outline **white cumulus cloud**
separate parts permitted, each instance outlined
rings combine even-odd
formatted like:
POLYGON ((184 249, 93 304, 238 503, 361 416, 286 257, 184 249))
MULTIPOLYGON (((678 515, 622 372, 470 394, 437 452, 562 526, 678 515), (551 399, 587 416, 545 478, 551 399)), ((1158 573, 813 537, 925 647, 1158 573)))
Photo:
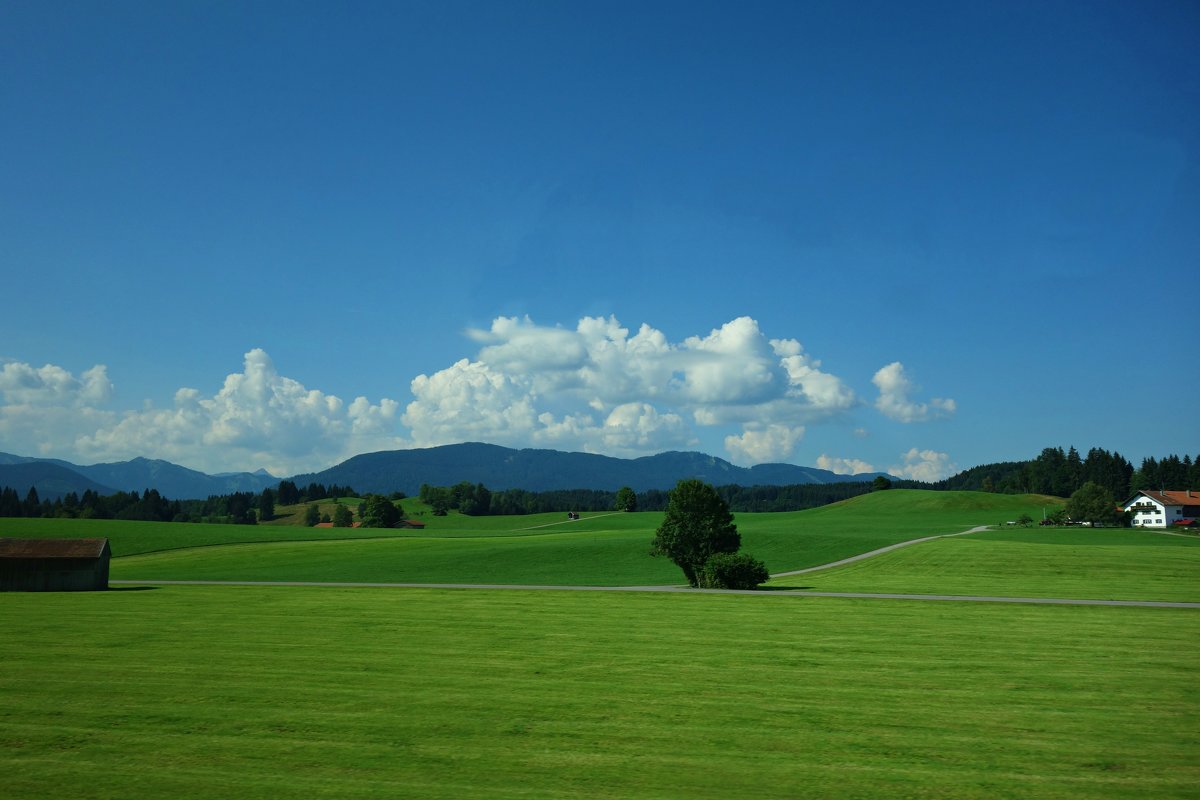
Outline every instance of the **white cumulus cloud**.
POLYGON ((324 467, 362 451, 400 447, 404 442, 393 433, 400 403, 386 398, 377 405, 360 396, 347 407, 340 398, 306 387, 293 379, 280 375, 266 352, 257 348, 245 354, 243 372, 228 374, 221 389, 210 397, 191 387, 177 390, 173 408, 129 411, 76 438, 72 448, 79 458, 91 461, 124 459, 140 456, 161 458, 205 471, 225 471, 263 467, 280 476, 324 467))
POLYGON ((403 423, 414 431, 416 440, 422 447, 465 441, 485 441, 503 444, 527 439, 538 423, 531 392, 527 381, 521 377, 508 375, 481 362, 463 359, 431 376, 420 375, 411 382, 411 390, 416 399, 408 405, 402 417, 403 423))
MULTIPOLYGON (((56 456, 86 463, 144 456, 163 459, 211 472, 265 468, 282 475, 320 469, 361 452, 472 441, 636 457, 668 450, 697 449, 701 441, 722 440, 728 458, 743 465, 794 460, 810 426, 851 413, 863 404, 845 380, 827 369, 794 338, 767 338, 755 319, 743 315, 702 333, 673 340, 647 323, 629 329, 611 317, 583 317, 573 328, 539 325, 528 317, 498 317, 485 329, 466 331, 477 352, 442 369, 410 380, 411 400, 353 398, 348 401, 279 373, 268 354, 258 347, 245 353, 241 370, 227 375, 215 391, 179 387, 170 406, 112 410, 114 387, 103 364, 76 374, 52 363, 38 368, 22 362, 0 363, 0 443, 14 453, 56 456)), ((910 422, 953 413, 953 400, 914 401, 917 389, 898 361, 879 370, 873 379, 881 394, 875 406, 890 417, 910 422)), ((817 463, 843 473, 873 471, 866 462, 822 455, 817 463)), ((899 474, 934 474, 939 462, 919 458, 895 471, 899 474)))
POLYGON ((61 367, 48 364, 37 369, 26 363, 12 362, 0 366, 0 393, 5 405, 73 406, 77 407, 103 404, 110 399, 113 388, 104 365, 97 365, 82 373, 77 377, 61 367))
POLYGON ((76 376, 60 366, 47 364, 41 367, 19 362, 9 362, 0 367, 0 442, 5 450, 21 455, 54 456, 71 452, 76 440, 100 427, 111 423, 116 414, 100 407, 110 400, 113 388, 104 365, 97 365, 76 376))
POLYGON ((853 475, 876 471, 872 464, 859 459, 835 457, 823 454, 817 458, 815 466, 820 469, 828 470, 840 475, 853 475))
POLYGON ((802 426, 792 427, 782 424, 774 424, 763 427, 747 428, 739 435, 725 436, 724 443, 727 451, 735 463, 746 465, 781 462, 791 458, 806 429, 802 426))
POLYGON ((482 346, 476 355, 430 375, 419 375, 411 384, 414 399, 402 414, 416 444, 423 446, 475 439, 517 445, 529 443, 617 455, 638 455, 693 445, 698 440, 693 426, 741 425, 742 433, 725 439, 730 455, 740 462, 789 458, 803 433, 803 423, 846 411, 858 403, 855 394, 839 377, 827 372, 792 339, 767 340, 754 319, 742 316, 709 331, 672 344, 663 333, 644 323, 634 334, 611 316, 582 318, 573 330, 538 325, 529 318, 500 317, 486 330, 468 330, 468 336, 482 346))
POLYGON ((930 450, 919 450, 914 447, 902 456, 903 464, 889 466, 887 471, 894 476, 925 482, 935 482, 951 476, 957 471, 957 467, 950 459, 949 454, 930 450))
POLYGON ((876 408, 886 416, 904 423, 919 422, 953 415, 956 410, 956 402, 951 399, 934 398, 927 403, 921 403, 910 400, 910 396, 920 388, 908 377, 902 364, 896 361, 878 370, 872 379, 880 393, 875 403, 876 408))

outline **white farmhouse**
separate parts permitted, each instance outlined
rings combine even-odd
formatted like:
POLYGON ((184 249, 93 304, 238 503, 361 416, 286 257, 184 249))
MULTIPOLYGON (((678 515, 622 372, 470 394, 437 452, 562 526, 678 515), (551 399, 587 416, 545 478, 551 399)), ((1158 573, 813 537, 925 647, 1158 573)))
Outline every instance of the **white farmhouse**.
POLYGON ((1178 524, 1191 524, 1200 516, 1200 492, 1186 491, 1158 491, 1142 490, 1124 504, 1124 510, 1133 513, 1132 526, 1164 528, 1178 524))

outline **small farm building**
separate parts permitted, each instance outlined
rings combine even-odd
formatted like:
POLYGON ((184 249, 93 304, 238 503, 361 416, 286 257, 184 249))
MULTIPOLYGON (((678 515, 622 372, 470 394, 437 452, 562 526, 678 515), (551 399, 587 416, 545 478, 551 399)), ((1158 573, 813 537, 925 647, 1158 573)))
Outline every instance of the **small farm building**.
POLYGON ((77 591, 106 590, 108 585, 111 550, 107 538, 65 539, 30 539, 0 538, 0 591, 77 591))
POLYGON ((1189 524, 1200 517, 1200 491, 1158 491, 1142 490, 1124 504, 1123 509, 1132 514, 1132 525, 1136 527, 1150 527, 1165 528, 1175 525, 1189 524))

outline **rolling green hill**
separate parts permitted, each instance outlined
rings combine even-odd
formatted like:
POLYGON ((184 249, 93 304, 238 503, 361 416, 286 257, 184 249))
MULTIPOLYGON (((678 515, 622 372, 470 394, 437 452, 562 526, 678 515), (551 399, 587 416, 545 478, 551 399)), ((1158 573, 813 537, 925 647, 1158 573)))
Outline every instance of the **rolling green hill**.
MULTIPOLYGON (((558 514, 505 517, 425 516, 426 530, 377 532, 266 526, 229 531, 229 526, 212 526, 165 544, 161 530, 152 538, 136 523, 109 523, 117 555, 147 554, 114 562, 113 578, 134 579, 319 580, 386 582, 462 582, 615 585, 642 585, 680 582, 678 571, 668 560, 649 556, 650 542, 662 517, 659 513, 591 514, 571 523, 558 514), (150 553, 171 546, 192 549, 150 553)), ((822 564, 909 539, 958 532, 977 525, 999 524, 1022 513, 1037 514, 1053 499, 979 493, 894 490, 855 498, 835 505, 802 512, 736 515, 744 549, 778 572, 822 564)))
MULTIPOLYGON (((113 577, 131 579, 215 579, 529 583, 619 585, 678 582, 677 571, 668 561, 649 556, 649 544, 662 517, 659 513, 593 514, 569 523, 561 513, 512 517, 423 516, 424 531, 311 528, 281 525, 241 526, 94 520, 0 519, 0 535, 24 537, 108 536, 114 551, 113 577)), ((802 512, 735 515, 745 549, 777 572, 819 565, 909 539, 961 531, 976 525, 999 524, 1025 513, 1040 517, 1042 508, 1063 502, 1049 497, 893 489, 802 512)))
POLYGON ((1071 598, 1200 602, 1200 537, 1187 537, 1130 529, 1071 529, 1003 530, 942 539, 885 553, 865 560, 817 572, 779 578, 770 582, 772 588, 794 587, 819 591, 1071 598))

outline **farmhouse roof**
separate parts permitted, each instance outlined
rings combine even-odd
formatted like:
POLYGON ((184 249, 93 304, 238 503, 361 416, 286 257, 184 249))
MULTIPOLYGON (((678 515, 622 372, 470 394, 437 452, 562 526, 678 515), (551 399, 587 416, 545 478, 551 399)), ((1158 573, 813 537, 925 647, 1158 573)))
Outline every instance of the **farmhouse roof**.
POLYGON ((100 558, 108 546, 108 538, 58 539, 32 539, 0 538, 0 558, 21 559, 34 559, 57 558, 75 559, 100 558))
POLYGON ((1177 491, 1161 491, 1141 490, 1131 498, 1131 502, 1139 496, 1145 496, 1163 505, 1180 506, 1200 505, 1200 491, 1185 490, 1177 491))

